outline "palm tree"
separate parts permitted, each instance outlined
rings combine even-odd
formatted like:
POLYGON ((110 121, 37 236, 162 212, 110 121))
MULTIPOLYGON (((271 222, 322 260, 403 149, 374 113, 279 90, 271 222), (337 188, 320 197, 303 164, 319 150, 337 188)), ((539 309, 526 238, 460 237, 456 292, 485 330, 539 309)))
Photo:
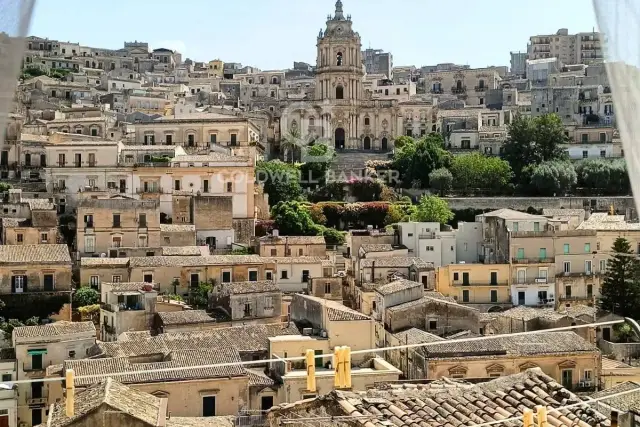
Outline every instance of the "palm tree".
POLYGON ((284 153, 284 160, 287 161, 288 153, 291 152, 291 163, 295 163, 295 154, 297 149, 303 144, 303 140, 300 131, 296 128, 292 128, 283 136, 281 142, 280 146, 284 153))

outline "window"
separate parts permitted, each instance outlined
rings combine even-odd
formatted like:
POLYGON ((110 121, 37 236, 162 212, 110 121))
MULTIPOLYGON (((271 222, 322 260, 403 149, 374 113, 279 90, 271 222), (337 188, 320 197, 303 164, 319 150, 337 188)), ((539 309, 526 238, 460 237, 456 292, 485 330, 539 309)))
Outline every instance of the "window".
POLYGON ((324 286, 324 291, 325 295, 327 294, 331 294, 331 284, 330 282, 326 282, 324 286))
POLYGON ((165 137, 166 145, 172 145, 173 141, 172 140, 173 135, 166 135, 165 137))
POLYGON ((584 251, 585 253, 589 253, 591 252, 591 248, 590 243, 585 243, 584 247, 584 251))
POLYGON ((179 180, 175 180, 174 183, 174 188, 176 191, 180 191, 181 189, 181 181, 179 180))
POLYGON ((230 137, 230 145, 232 146, 236 146, 238 144, 237 141, 237 134, 231 134, 230 137))
POLYGON ((113 238, 112 236, 112 247, 118 248, 121 247, 122 237, 118 236, 114 236, 113 238))
POLYGON ((188 146, 192 147, 193 146, 195 145, 195 135, 193 134, 189 134, 188 137, 188 146))
POLYGON ((571 271, 571 263, 569 261, 565 261, 563 264, 563 269, 564 273, 570 273, 571 271))
POLYGON ((99 288, 99 282, 100 284, 99 277, 100 276, 91 276, 90 279, 90 286, 93 288, 99 288))
POLYGON ((517 259, 524 259, 525 257, 524 248, 518 248, 517 251, 517 259))
POLYGON ((587 286, 587 297, 589 298, 593 297, 593 285, 589 284, 587 286))
POLYGON ((144 272, 143 275, 143 282, 148 283, 153 283, 153 273, 149 272, 144 272))
POLYGON ((12 374, 2 374, 2 382, 8 382, 12 381, 12 374))
POLYGON ((534 222, 534 232, 539 232, 540 230, 540 223, 538 222, 534 222))
POLYGON ((364 124, 365 126, 369 126, 370 124, 370 119, 369 117, 365 117, 364 120, 364 124))
POLYGON ((251 317, 251 304, 248 302, 244 304, 244 317, 251 317))
POLYGON ((469 302, 469 298, 470 294, 469 290, 463 290, 463 298, 462 296, 463 302, 469 302))
POLYGON ((546 248, 540 248, 539 251, 539 256, 540 260, 545 260, 547 257, 547 253, 546 248))
POLYGON ((470 284, 469 273, 467 272, 463 272, 463 276, 462 280, 463 282, 463 286, 469 286, 470 284))
POLYGON ((344 99, 344 90, 342 86, 337 86, 336 89, 336 99, 340 100, 343 99, 344 99))
POLYGON ((565 285, 565 295, 567 298, 571 298, 572 294, 572 287, 571 285, 567 285, 566 287, 565 285))
POLYGON ((70 359, 74 359, 76 355, 76 352, 74 350, 70 350, 68 353, 68 355, 70 359))
POLYGON ((570 252, 570 244, 564 244, 563 247, 563 253, 565 254, 569 254, 570 252))
POLYGON ((203 182, 203 191, 204 193, 208 193, 209 191, 209 181, 208 179, 204 179, 203 182))
POLYGON ((120 218, 120 214, 113 214, 113 227, 116 228, 120 228, 121 226, 120 218))
POLYGON ((499 302, 498 301, 498 291, 496 290, 491 290, 490 293, 490 302, 495 303, 499 302))
POLYGON ((592 261, 590 260, 586 260, 585 263, 585 273, 588 275, 592 274, 592 261))
POLYGON ((582 158, 584 159, 588 158, 588 152, 587 150, 583 150, 582 153, 582 158))
POLYGON ((138 223, 139 227, 143 227, 141 228, 147 227, 146 214, 141 214, 143 213, 139 214, 139 218, 138 223))
POLYGON ((254 282, 258 281, 258 271, 254 270, 250 270, 252 271, 249 271, 249 281, 254 282))
POLYGON ((513 224, 513 230, 514 232, 518 232, 519 230, 519 224, 520 223, 516 222, 511 223, 513 224))
POLYGON ((281 279, 288 279, 288 271, 286 270, 282 270, 281 275, 281 279))
POLYGON ((265 274, 265 279, 268 280, 273 280, 273 272, 271 271, 266 271, 265 274))
POLYGON ((85 236, 85 252, 90 253, 96 252, 95 251, 95 236, 85 236))
POLYGON ((225 283, 231 283, 232 279, 231 275, 231 271, 223 271, 222 274, 222 282, 225 283))
POLYGON ((459 274, 458 272, 454 272, 453 276, 453 280, 456 281, 460 280, 459 279, 459 274))
POLYGON ((430 320, 429 323, 429 330, 436 330, 437 328, 437 320, 430 320))
POLYGON ((23 243, 23 234, 21 233, 17 233, 16 238, 17 242, 19 243, 23 243))
POLYGON ((600 270, 601 272, 605 272, 607 268, 606 264, 606 260, 600 260, 599 262, 600 266, 600 270))
POLYGON ((490 284, 493 285, 497 285, 498 283, 498 273, 496 272, 490 272, 490 284))
POLYGON ((233 192, 233 183, 231 182, 227 182, 226 185, 226 191, 230 193, 231 192, 233 192))
POLYGON ((115 283, 120 283, 121 281, 121 276, 119 275, 113 275, 112 278, 112 282, 115 283))

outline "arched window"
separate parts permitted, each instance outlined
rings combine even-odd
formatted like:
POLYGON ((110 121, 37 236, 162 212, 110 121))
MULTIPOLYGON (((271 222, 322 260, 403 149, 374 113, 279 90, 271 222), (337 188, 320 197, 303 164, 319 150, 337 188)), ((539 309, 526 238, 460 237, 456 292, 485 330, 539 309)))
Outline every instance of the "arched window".
POLYGON ((369 117, 365 117, 364 120, 364 125, 366 126, 370 125, 370 119, 369 117))
POLYGON ((277 77, 273 77, 272 80, 272 84, 276 84, 278 83, 278 79, 277 77))
POLYGON ((314 117, 310 117, 309 120, 309 126, 311 127, 315 126, 315 121, 314 117))
POLYGON ((336 89, 336 99, 340 100, 343 99, 344 95, 344 90, 342 86, 337 86, 336 89))
POLYGON ((480 79, 478 83, 479 88, 484 88, 485 86, 485 81, 482 79, 480 79))
POLYGON ((456 89, 460 90, 461 88, 462 90, 462 82, 461 80, 457 80, 456 83, 456 89))
POLYGON ((249 78, 251 79, 248 79, 248 83, 251 84, 253 84, 253 79, 249 78))
POLYGON ((265 82, 265 80, 262 76, 260 79, 260 84, 264 84, 265 82))
POLYGON ((342 52, 338 52, 337 55, 337 66, 342 66, 343 64, 343 56, 342 52))

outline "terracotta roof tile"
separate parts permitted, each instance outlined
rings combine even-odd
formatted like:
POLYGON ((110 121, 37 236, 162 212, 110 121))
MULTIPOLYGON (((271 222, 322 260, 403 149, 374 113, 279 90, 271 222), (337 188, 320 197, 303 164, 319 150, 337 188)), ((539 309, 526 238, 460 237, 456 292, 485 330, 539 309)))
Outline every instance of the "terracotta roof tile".
POLYGON ((35 264, 39 263, 54 264, 71 264, 71 258, 69 252, 68 246, 63 244, 50 244, 48 245, 0 245, 0 264, 35 264))
POLYGON ((96 330, 93 322, 76 322, 60 321, 44 325, 16 327, 13 331, 14 338, 36 338, 40 337, 45 338, 55 337, 73 334, 89 333, 95 335, 96 330))
POLYGON ((157 315, 164 326, 193 324, 206 323, 212 323, 216 321, 203 310, 182 310, 184 311, 164 312, 159 312, 157 315))

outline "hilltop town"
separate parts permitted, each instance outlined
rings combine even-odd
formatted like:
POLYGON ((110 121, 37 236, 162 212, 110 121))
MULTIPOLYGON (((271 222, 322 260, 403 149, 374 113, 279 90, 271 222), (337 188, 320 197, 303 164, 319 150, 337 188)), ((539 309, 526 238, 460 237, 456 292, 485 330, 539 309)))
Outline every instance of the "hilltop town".
POLYGON ((640 418, 640 332, 633 320, 640 312, 640 224, 633 200, 603 55, 604 35, 595 31, 572 34, 566 29, 522 41, 523 52, 510 52, 510 65, 476 68, 450 63, 427 66, 396 66, 391 53, 363 47, 356 23, 339 0, 317 37, 317 64, 295 62, 289 70, 266 70, 218 59, 200 63, 175 51, 136 40, 114 50, 32 36, 20 40, 3 36, 0 44, 25 44, 20 69, 0 151, 0 427, 134 426, 138 427, 415 426, 430 427, 547 425, 573 427, 637 426, 640 418))

